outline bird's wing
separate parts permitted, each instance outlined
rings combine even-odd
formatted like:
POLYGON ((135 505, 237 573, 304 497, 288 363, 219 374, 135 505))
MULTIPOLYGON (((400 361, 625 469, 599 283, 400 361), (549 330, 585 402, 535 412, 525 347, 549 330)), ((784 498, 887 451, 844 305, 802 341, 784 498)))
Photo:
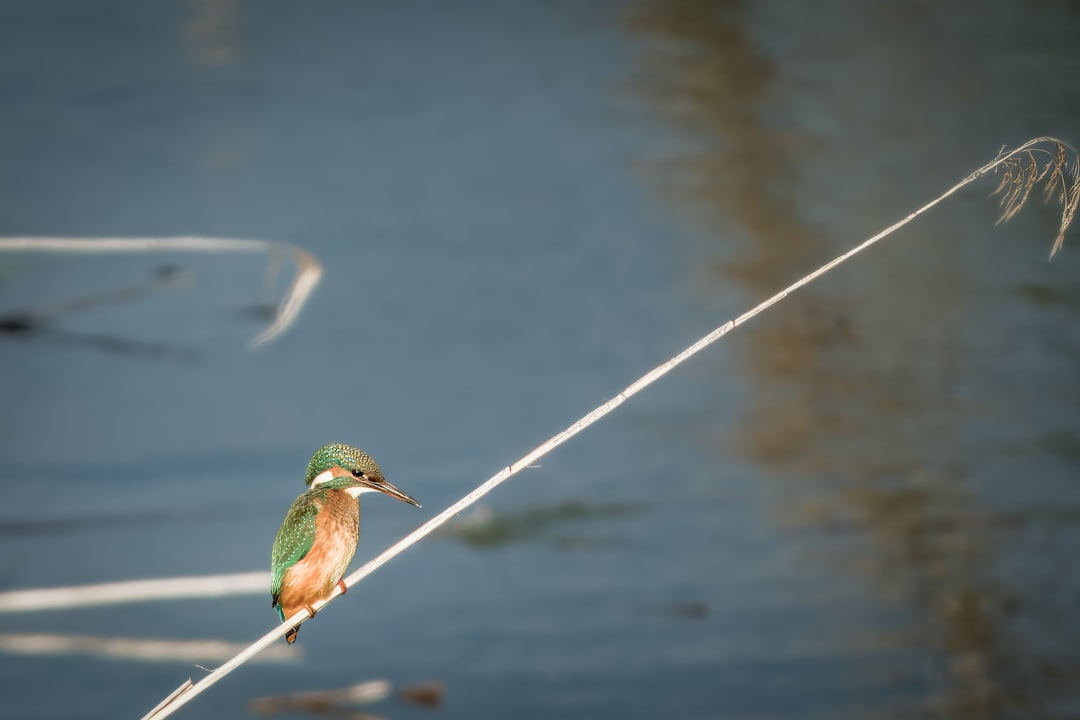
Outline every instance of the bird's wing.
POLYGON ((271 590, 273 605, 277 606, 279 596, 286 571, 304 558, 313 546, 316 532, 316 517, 321 506, 316 497, 305 493, 294 502, 276 536, 272 551, 272 579, 271 590))

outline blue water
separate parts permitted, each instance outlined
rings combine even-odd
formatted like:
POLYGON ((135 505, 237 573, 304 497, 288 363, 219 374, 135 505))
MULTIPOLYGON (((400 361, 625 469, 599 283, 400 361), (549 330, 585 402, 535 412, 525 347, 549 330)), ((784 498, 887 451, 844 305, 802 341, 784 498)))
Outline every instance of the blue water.
MULTIPOLYGON (((267 569, 271 540, 318 445, 340 440, 362 445, 424 510, 365 495, 362 537, 354 567, 698 337, 950 186, 1005 145, 1047 132, 1080 142, 1076 9, 1067 3, 993 0, 974 10, 928 3, 470 2, 456 4, 239 1, 61 4, 23 0, 0 5, 0 235, 140 236, 201 235, 279 240, 306 248, 327 271, 296 325, 268 347, 245 347, 266 323, 265 257, 177 253, 114 255, 0 254, 0 316, 145 282, 170 265, 182 281, 133 299, 61 314, 27 332, 0 333, 1 590, 267 569)), ((486 512, 521 531, 478 544, 459 531, 435 535, 389 564, 302 630, 292 663, 248 665, 180 711, 179 717, 244 716, 249 699, 385 678, 400 686, 436 679, 447 687, 440 717, 709 718, 1075 717, 1077 711, 1080 478, 1077 248, 1045 262, 1058 217, 1038 201, 998 228, 989 180, 722 341, 485 499, 486 512)), ((0 716, 16 718, 139 717, 197 669, 192 663, 0 653, 0 716)), ((0 633, 251 642, 276 622, 266 595, 0 615, 0 633)), ((387 718, 431 717, 433 712, 391 700, 364 708, 387 718)))

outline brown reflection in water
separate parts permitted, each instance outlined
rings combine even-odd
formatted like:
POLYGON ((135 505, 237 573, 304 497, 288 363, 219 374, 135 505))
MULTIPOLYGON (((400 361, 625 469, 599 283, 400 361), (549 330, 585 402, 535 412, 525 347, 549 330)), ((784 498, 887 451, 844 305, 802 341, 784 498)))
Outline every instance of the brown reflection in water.
MULTIPOLYGON (((899 681, 929 686, 916 710, 933 717, 986 718, 1025 708, 1042 715, 1060 671, 1052 661, 1035 657, 1007 627, 1022 594, 986 579, 999 554, 995 542, 1005 520, 979 508, 964 487, 969 468, 953 443, 974 409, 958 399, 955 389, 968 362, 965 321, 972 295, 958 243, 944 236, 930 249, 888 251, 858 262, 777 307, 739 333, 728 346, 737 355, 750 390, 748 404, 735 426, 732 450, 768 470, 778 520, 822 531, 855 530, 860 559, 826 558, 826 563, 866 579, 888 606, 917 609, 919 627, 871 629, 882 650, 920 650, 926 653, 899 669, 899 681)), ((761 300, 863 238, 830 237, 801 219, 806 176, 823 172, 828 159, 817 150, 821 144, 781 118, 779 72, 759 48, 746 18, 752 5, 740 1, 660 0, 643 4, 630 20, 631 30, 646 40, 643 88, 660 115, 701 143, 688 154, 659 168, 661 191, 724 242, 728 256, 708 269, 713 283, 740 285, 750 302, 761 300)), ((865 177, 834 177, 832 183, 855 185, 876 182, 869 170, 865 177)), ((904 13, 890 19, 891 32, 903 34, 904 13)), ((908 713, 911 709, 877 708, 879 714, 908 713)), ((852 208, 831 207, 840 216, 852 208)), ((879 227, 895 219, 881 216, 879 227)))
POLYGON ((234 0, 189 0, 190 16, 183 30, 183 39, 192 59, 200 65, 209 67, 229 65, 237 59, 239 48, 235 25, 236 6, 234 0))
POLYGON ((740 25, 742 2, 709 3, 696 0, 675 0, 644 4, 630 21, 634 28, 654 42, 646 59, 647 70, 640 81, 666 119, 695 132, 708 144, 688 156, 669 164, 664 179, 669 198, 714 222, 733 215, 751 235, 782 240, 784 253, 770 253, 770 257, 747 255, 730 268, 746 276, 754 287, 771 286, 763 275, 786 267, 794 272, 806 267, 813 249, 813 235, 791 211, 794 204, 792 186, 783 179, 795 167, 787 160, 797 146, 796 139, 766 127, 758 115, 769 94, 775 71, 744 34, 740 25))

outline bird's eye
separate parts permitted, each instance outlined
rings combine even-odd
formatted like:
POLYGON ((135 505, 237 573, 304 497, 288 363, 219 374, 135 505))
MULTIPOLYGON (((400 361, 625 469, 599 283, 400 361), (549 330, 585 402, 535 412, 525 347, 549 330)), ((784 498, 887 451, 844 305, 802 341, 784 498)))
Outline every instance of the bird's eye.
POLYGON ((358 469, 351 470, 352 476, 363 479, 366 478, 366 477, 363 471, 358 469))

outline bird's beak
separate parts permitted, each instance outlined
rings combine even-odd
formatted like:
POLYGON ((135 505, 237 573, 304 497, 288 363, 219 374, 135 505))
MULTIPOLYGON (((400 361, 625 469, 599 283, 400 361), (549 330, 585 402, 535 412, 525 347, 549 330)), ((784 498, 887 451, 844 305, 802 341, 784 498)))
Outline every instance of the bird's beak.
POLYGON ((379 477, 366 477, 358 481, 358 484, 364 485, 372 489, 383 493, 419 508, 423 507, 416 500, 409 495, 383 479, 379 477))

